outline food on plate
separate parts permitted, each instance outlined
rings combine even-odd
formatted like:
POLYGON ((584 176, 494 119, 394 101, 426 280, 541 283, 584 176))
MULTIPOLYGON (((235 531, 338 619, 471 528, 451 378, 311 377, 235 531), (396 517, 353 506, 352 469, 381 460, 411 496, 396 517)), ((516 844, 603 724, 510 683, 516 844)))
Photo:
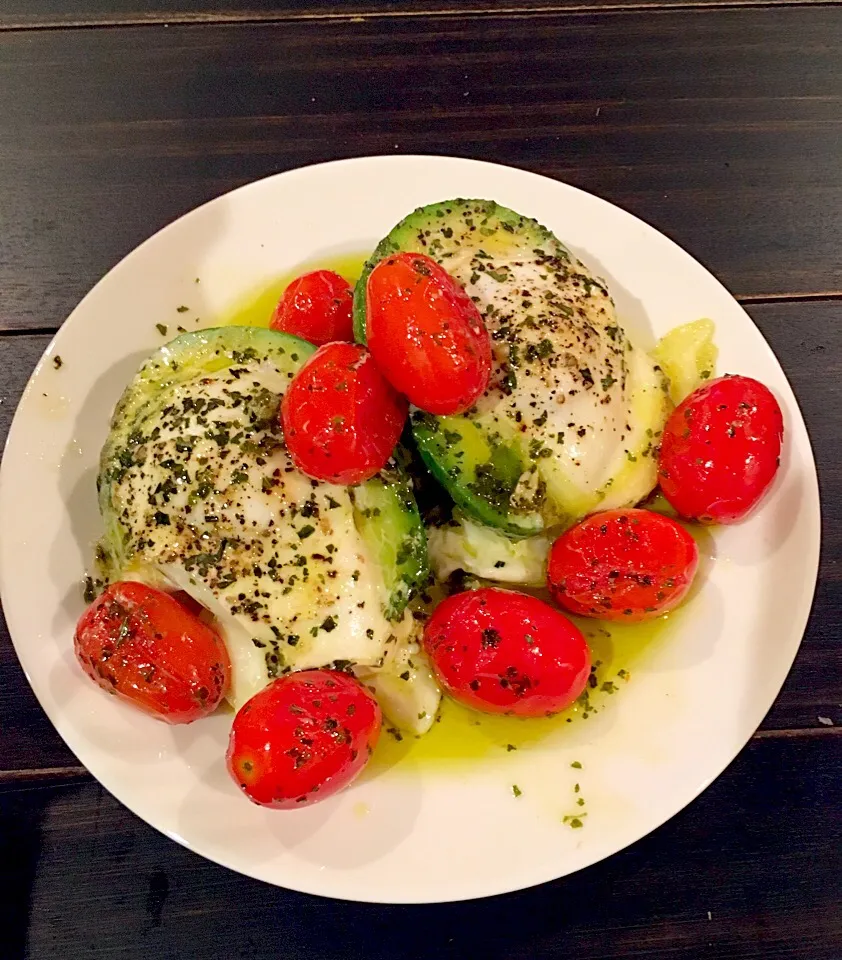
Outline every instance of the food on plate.
POLYGON ((352 307, 353 291, 347 280, 331 270, 318 270, 300 276, 287 286, 270 320, 270 329, 295 335, 317 346, 334 341, 349 341, 353 339, 352 307))
POLYGON ((695 389, 713 376, 716 366, 718 351, 714 341, 715 326, 711 319, 699 319, 672 329, 661 339, 652 351, 652 355, 667 378, 670 398, 674 404, 678 404, 695 389))
MULTIPOLYGON (((428 574, 424 531, 407 478, 397 461, 360 487, 346 487, 309 479, 295 468, 283 444, 278 415, 279 402, 300 365, 315 351, 311 345, 282 333, 250 327, 226 327, 182 335, 153 354, 130 383, 116 409, 102 455, 99 483, 108 579, 134 578, 163 589, 186 591, 214 616, 233 663, 229 700, 237 708, 272 679, 292 670, 351 663, 369 670, 388 671, 393 661, 402 665, 406 648, 413 649, 415 625, 405 605, 428 574)), ((404 695, 412 699, 410 683, 404 695)))
POLYGON ((75 634, 76 655, 85 672, 102 688, 153 715, 172 724, 188 723, 212 713, 227 693, 230 680, 230 663, 226 648, 216 631, 168 594, 139 582, 116 582, 109 585, 86 611, 78 623, 75 634))
POLYGON ((448 522, 428 527, 427 533, 430 562, 437 579, 444 581, 459 569, 477 577, 498 582, 534 586, 543 585, 546 579, 547 556, 552 540, 546 533, 522 539, 509 538, 496 529, 478 523, 466 517, 454 515, 448 522))
POLYGON ((462 703, 491 713, 507 713, 522 717, 539 717, 554 714, 569 706, 583 692, 590 673, 591 661, 588 647, 582 632, 561 613, 535 597, 497 588, 482 588, 453 595, 439 605, 424 628, 424 647, 437 678, 447 692, 462 703))
POLYGON ((380 261, 399 252, 424 253, 443 266, 463 287, 485 320, 493 345, 493 369, 488 389, 463 416, 434 417, 420 409, 412 415, 414 438, 428 467, 466 515, 513 537, 533 535, 551 527, 566 526, 595 510, 636 504, 657 485, 656 438, 669 412, 665 380, 654 360, 630 339, 622 325, 604 281, 587 269, 552 233, 536 222, 488 200, 457 200, 431 204, 409 215, 386 236, 368 261, 355 291, 355 330, 358 341, 366 339, 368 277, 380 261))
POLYGON ((476 306, 459 283, 433 259, 421 253, 400 253, 384 257, 368 275, 366 295, 366 342, 380 368, 390 383, 415 405, 428 413, 447 415, 463 413, 475 403, 487 388, 492 364, 490 336, 476 306))
POLYGON ((742 376, 725 376, 696 389, 674 410, 664 429, 659 460, 659 482, 664 495, 681 516, 704 523, 735 523, 744 518, 759 502, 769 488, 778 470, 783 436, 783 419, 779 404, 769 389, 754 379, 742 376))
POLYGON ((563 533, 553 544, 549 554, 547 578, 551 596, 565 611, 582 616, 629 622, 652 619, 672 610, 685 598, 692 584, 698 565, 698 550, 695 540, 679 523, 669 517, 643 509, 620 509, 594 514, 563 533))
POLYGON ((550 716, 578 703, 587 717, 598 666, 578 625, 537 593, 572 615, 625 623, 665 616, 686 598, 698 566, 697 544, 678 520, 638 507, 659 481, 669 502, 684 518, 734 523, 759 501, 777 469, 782 433, 781 412, 767 388, 743 376, 713 380, 716 352, 711 321, 697 321, 670 331, 648 355, 619 320, 607 286, 540 224, 487 200, 451 200, 420 208, 391 230, 366 263, 352 295, 355 343, 351 343, 349 285, 330 270, 310 272, 291 283, 265 327, 227 326, 183 334, 156 351, 141 367, 117 404, 101 457, 98 485, 104 535, 98 550, 105 590, 78 622, 75 648, 84 669, 102 686, 169 722, 190 722, 212 712, 224 696, 237 712, 230 735, 228 770, 249 798, 261 805, 292 809, 328 797, 356 778, 376 744, 383 715, 396 739, 426 735, 438 718, 442 692, 474 710, 523 718, 550 716))
POLYGON ((380 372, 368 350, 356 344, 335 342, 323 346, 307 359, 284 395, 281 406, 282 424, 287 451, 297 468, 312 478, 345 485, 355 485, 372 478, 383 469, 392 455, 406 419, 408 407, 407 400, 393 389, 380 372))
POLYGON ((381 712, 376 699, 360 682, 346 674, 334 671, 310 670, 291 674, 275 680, 249 700, 236 715, 231 729, 227 759, 229 773, 254 803, 274 808, 288 809, 307 805, 325 799, 349 784, 363 769, 377 742, 381 725, 381 712))

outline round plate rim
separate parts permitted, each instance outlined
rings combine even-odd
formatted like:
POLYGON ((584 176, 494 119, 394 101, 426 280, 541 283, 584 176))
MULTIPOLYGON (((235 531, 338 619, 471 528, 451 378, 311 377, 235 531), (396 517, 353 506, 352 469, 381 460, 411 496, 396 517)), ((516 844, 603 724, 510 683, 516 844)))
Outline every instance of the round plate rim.
MULTIPOLYGON (((432 897, 394 896, 387 899, 355 892, 353 898, 311 884, 269 880, 257 871, 196 849, 177 833, 152 823, 114 779, 107 774, 100 775, 79 757, 84 751, 59 716, 45 704, 24 662, 21 630, 13 626, 19 620, 14 605, 4 604, 9 631, 17 658, 29 684, 46 715, 67 746, 80 760, 96 781, 130 811, 158 831, 192 852, 242 875, 284 888, 325 898, 372 903, 414 904, 464 901, 503 895, 565 877, 620 853, 661 827, 696 799, 729 767, 750 741, 777 698, 800 648, 815 598, 821 548, 821 506, 815 458, 802 411, 783 368, 762 333, 742 306, 707 268, 665 234, 620 206, 565 182, 518 167, 441 154, 403 154, 399 155, 376 155, 336 160, 293 168, 242 185, 207 201, 172 221, 137 245, 100 278, 76 306, 50 341, 24 389, 8 432, 0 465, 0 521, 11 505, 6 504, 7 475, 11 469, 6 454, 16 445, 22 419, 20 411, 27 401, 33 381, 54 350, 56 343, 76 317, 84 311, 87 301, 107 278, 131 267, 132 259, 163 234, 214 205, 230 202, 232 197, 265 188, 270 183, 317 169, 339 169, 376 163, 400 166, 408 161, 453 162, 515 172, 552 187, 562 187, 619 211, 623 216, 655 233, 714 281, 737 306, 754 329, 780 372, 789 392, 792 413, 798 416, 795 426, 804 430, 811 462, 801 465, 807 469, 812 523, 810 553, 806 560, 806 579, 812 584, 792 631, 800 637, 776 687, 774 696, 752 730, 683 803, 614 850, 597 856, 572 871, 559 871, 531 879, 518 878, 508 883, 491 883, 488 890, 474 889, 462 896, 432 897)), ((10 549, 4 549, 0 542, 0 597, 9 596, 13 558, 10 549)))

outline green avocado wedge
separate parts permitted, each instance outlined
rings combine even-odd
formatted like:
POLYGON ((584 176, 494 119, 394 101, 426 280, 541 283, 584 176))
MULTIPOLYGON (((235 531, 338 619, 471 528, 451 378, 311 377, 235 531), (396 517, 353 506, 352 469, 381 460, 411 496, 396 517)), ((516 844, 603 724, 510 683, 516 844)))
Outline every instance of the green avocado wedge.
POLYGON ((425 254, 440 263, 463 287, 482 315, 492 340, 494 370, 489 387, 475 407, 458 416, 436 417, 415 410, 411 418, 413 438, 428 469, 466 515, 513 538, 527 537, 548 529, 564 529, 593 510, 639 502, 656 483, 656 441, 667 413, 664 381, 654 361, 627 339, 604 281, 592 274, 550 231, 534 220, 489 200, 453 199, 419 208, 398 223, 376 247, 365 265, 354 291, 354 329, 357 342, 366 343, 368 277, 382 259, 399 252, 425 254))
MULTIPOLYGON (((101 453, 98 486, 100 510, 105 528, 104 546, 112 573, 115 577, 132 564, 131 539, 116 509, 114 489, 127 470, 147 456, 147 443, 163 410, 172 402, 174 387, 224 370, 253 369, 255 365, 270 365, 288 382, 317 348, 294 336, 262 328, 245 326, 227 326, 185 333, 161 347, 145 361, 126 388, 113 413, 109 435, 101 453)), ((354 507, 354 521, 372 556, 379 562, 387 595, 383 609, 388 619, 399 620, 410 598, 427 580, 429 569, 425 534, 409 480, 401 465, 399 450, 379 475, 349 491, 354 507)), ((270 414, 277 423, 277 398, 270 414)), ((185 475, 193 468, 185 464, 185 475)))

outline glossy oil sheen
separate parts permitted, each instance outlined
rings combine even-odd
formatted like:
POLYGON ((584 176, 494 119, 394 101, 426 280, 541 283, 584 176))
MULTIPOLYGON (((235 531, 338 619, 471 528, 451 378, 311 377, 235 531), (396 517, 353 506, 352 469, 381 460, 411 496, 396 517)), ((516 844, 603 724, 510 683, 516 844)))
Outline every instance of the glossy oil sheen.
POLYGON ((458 703, 447 696, 443 698, 438 720, 429 733, 421 737, 404 736, 399 740, 385 727, 371 763, 372 768, 391 767, 406 759, 432 766, 477 761, 509 751, 510 745, 520 752, 550 740, 562 743, 567 731, 610 706, 613 699, 622 697, 627 683, 633 683, 636 670, 645 670, 648 656, 664 646, 685 616, 692 615, 692 603, 690 611, 684 605, 672 613, 648 622, 625 625, 571 617, 586 636, 595 669, 585 694, 570 707, 554 716, 543 719, 528 719, 481 713, 458 703))
POLYGON ((318 270, 332 270, 352 284, 356 283, 369 253, 352 253, 338 257, 322 258, 317 261, 304 263, 296 270, 282 274, 269 285, 253 291, 234 304, 218 322, 222 325, 238 325, 268 327, 275 308, 288 285, 303 274, 318 270))

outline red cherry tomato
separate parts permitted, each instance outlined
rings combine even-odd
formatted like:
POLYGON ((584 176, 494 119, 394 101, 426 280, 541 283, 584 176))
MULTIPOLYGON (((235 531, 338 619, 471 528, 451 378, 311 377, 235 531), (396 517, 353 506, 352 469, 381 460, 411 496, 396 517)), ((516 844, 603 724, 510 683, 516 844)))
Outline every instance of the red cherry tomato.
POLYGON ((270 320, 270 328, 295 335, 317 345, 335 341, 353 341, 352 307, 353 293, 351 285, 342 277, 330 270, 319 270, 301 276, 291 282, 285 290, 270 320))
POLYGON ((374 697, 352 676, 334 671, 311 670, 290 674, 274 681, 248 701, 236 715, 231 732, 227 757, 228 771, 252 802, 274 808, 289 809, 323 800, 348 785, 364 767, 378 739, 381 723, 380 709, 374 697))
POLYGON ((212 713, 227 691, 230 679, 230 663, 225 645, 215 631, 197 618, 172 596, 138 582, 112 583, 79 619, 75 635, 75 651, 82 668, 99 686, 158 718, 174 724, 188 723, 212 713))
POLYGON ((579 629, 563 615, 539 599, 524 594, 493 588, 482 588, 450 596, 440 604, 426 624, 424 646, 439 682, 454 698, 476 709, 493 713, 509 713, 524 717, 544 716, 564 709, 583 692, 590 672, 590 654, 584 637, 579 629))
POLYGON ((555 601, 571 613, 606 620, 633 622, 655 618, 677 606, 690 589, 698 564, 698 550, 694 540, 681 525, 668 517, 642 509, 619 509, 592 515, 567 531, 556 540, 551 549, 548 564, 548 587, 555 601))
POLYGON ((390 383, 420 409, 438 415, 458 414, 470 408, 487 388, 492 366, 490 338, 477 308, 459 284, 437 262, 422 254, 400 253, 381 260, 370 274, 367 285, 366 326, 367 343, 378 365, 390 383))
POLYGON ((783 435, 783 419, 779 405, 769 389, 757 381, 744 376, 727 376, 713 381, 692 392, 671 414, 663 431, 659 460, 659 482, 664 495, 681 516, 705 523, 734 523, 744 518, 763 497, 777 472, 783 435))
POLYGON ((357 484, 371 478, 385 466, 399 438, 408 410, 407 400, 396 393, 379 372, 370 353, 362 346, 344 343, 332 343, 321 347, 300 369, 289 386, 281 404, 281 419, 288 451, 293 461, 301 471, 314 478, 347 485, 357 484))

